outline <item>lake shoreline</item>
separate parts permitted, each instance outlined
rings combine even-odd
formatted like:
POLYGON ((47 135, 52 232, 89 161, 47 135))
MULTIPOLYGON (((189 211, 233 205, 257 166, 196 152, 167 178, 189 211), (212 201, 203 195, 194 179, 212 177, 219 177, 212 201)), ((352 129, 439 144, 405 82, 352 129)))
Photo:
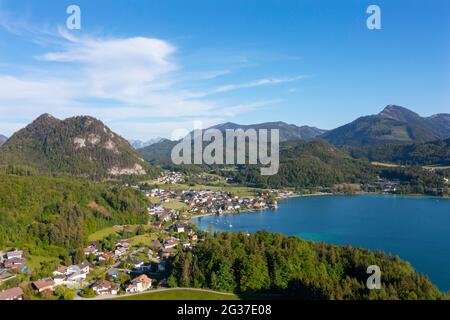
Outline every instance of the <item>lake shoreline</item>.
MULTIPOLYGON (((427 199, 432 198, 446 200, 450 200, 450 197, 446 196, 436 196, 420 194, 394 194, 375 192, 358 192, 351 194, 338 193, 334 193, 316 192, 317 193, 305 194, 293 194, 283 198, 279 199, 280 203, 290 199, 312 197, 322 197, 333 196, 340 197, 363 196, 378 196, 401 197, 408 198, 427 199)), ((194 215, 188 218, 191 220, 203 217, 216 216, 226 216, 243 214, 248 213, 256 213, 263 212, 267 210, 275 210, 278 208, 271 208, 267 207, 260 209, 248 209, 237 212, 224 212, 221 214, 211 213, 198 215, 194 215)))
POLYGON ((447 254, 450 241, 450 210, 448 198, 418 195, 385 195, 377 193, 364 193, 351 195, 334 195, 317 198, 298 195, 281 202, 278 209, 273 211, 264 210, 258 216, 247 212, 222 216, 199 218, 191 221, 201 230, 210 230, 214 232, 239 232, 254 233, 262 230, 297 237, 306 240, 344 246, 349 245, 370 250, 379 250, 396 255, 409 262, 417 271, 427 274, 442 291, 449 291, 450 277, 446 272, 450 267, 450 258, 447 254))

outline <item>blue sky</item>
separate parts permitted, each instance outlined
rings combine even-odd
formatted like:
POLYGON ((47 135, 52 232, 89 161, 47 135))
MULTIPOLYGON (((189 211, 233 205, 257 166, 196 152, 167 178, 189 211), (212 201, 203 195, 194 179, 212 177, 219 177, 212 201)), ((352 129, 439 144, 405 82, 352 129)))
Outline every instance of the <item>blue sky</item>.
POLYGON ((61 118, 82 114, 95 115, 126 138, 149 139, 156 136, 170 137, 174 129, 191 129, 194 121, 202 121, 204 126, 229 121, 246 124, 270 121, 279 121, 328 129, 342 125, 364 115, 378 113, 386 104, 398 104, 409 108, 422 115, 449 112, 450 96, 450 2, 445 0, 333 1, 277 1, 253 0, 151 1, 145 0, 45 1, 0 0, 0 133, 10 135, 45 111, 61 118), (73 3, 81 7, 82 30, 71 31, 66 28, 66 8, 73 3), (372 3, 381 7, 382 30, 369 30, 366 26, 366 9, 372 3))

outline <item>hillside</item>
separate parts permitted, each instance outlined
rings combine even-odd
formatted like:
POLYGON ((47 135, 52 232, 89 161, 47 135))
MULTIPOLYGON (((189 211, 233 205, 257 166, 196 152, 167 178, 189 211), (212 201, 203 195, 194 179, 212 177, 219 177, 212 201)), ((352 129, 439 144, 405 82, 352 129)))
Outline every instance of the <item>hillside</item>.
POLYGON ((430 142, 405 145, 380 145, 364 147, 348 147, 346 148, 351 155, 358 158, 363 158, 375 162, 385 162, 406 165, 431 165, 450 166, 450 138, 445 140, 439 140, 430 142))
POLYGON ((57 119, 45 113, 25 128, 14 134, 0 149, 0 163, 5 164, 9 163, 33 166, 44 172, 50 173, 65 174, 98 178, 123 176, 124 175, 139 175, 152 174, 153 170, 130 145, 127 141, 112 131, 97 119, 88 116, 76 117, 63 120, 57 119))
POLYGON ((176 256, 173 273, 167 281, 173 286, 188 287, 193 286, 243 294, 254 293, 279 293, 296 299, 315 300, 364 300, 368 299, 421 300, 443 299, 444 295, 424 276, 419 274, 406 262, 397 257, 378 252, 371 252, 367 250, 311 242, 292 237, 260 231, 255 234, 248 235, 244 233, 224 233, 216 234, 198 245, 194 252, 187 251, 176 256), (371 265, 378 265, 382 271, 382 285, 380 290, 368 290, 366 284, 368 276, 366 268, 371 265))
POLYGON ((178 141, 173 141, 166 139, 161 140, 161 141, 146 147, 137 150, 147 162, 153 165, 167 165, 171 164, 171 152, 173 148, 178 144, 178 141))
POLYGON ((450 114, 441 114, 428 117, 422 117, 415 113, 405 108, 397 106, 389 105, 383 111, 376 115, 362 117, 348 124, 325 133, 320 137, 335 145, 348 145, 361 146, 387 144, 404 144, 419 143, 448 138, 450 135, 450 114))
POLYGON ((260 187, 286 187, 305 188, 321 186, 325 187, 329 187, 339 183, 358 183, 374 178, 375 174, 368 162, 358 160, 354 159, 344 152, 322 140, 310 142, 299 141, 282 143, 280 147, 280 166, 278 174, 271 176, 260 176, 259 166, 243 166, 239 168, 234 179, 239 183, 260 187))
POLYGON ((128 188, 97 183, 89 181, 63 177, 51 177, 36 175, 22 168, 10 167, 0 167, 0 248, 15 247, 23 248, 31 254, 56 257, 62 255, 66 256, 70 249, 82 248, 86 243, 88 235, 100 229, 114 225, 147 223, 146 200, 141 193, 128 188))

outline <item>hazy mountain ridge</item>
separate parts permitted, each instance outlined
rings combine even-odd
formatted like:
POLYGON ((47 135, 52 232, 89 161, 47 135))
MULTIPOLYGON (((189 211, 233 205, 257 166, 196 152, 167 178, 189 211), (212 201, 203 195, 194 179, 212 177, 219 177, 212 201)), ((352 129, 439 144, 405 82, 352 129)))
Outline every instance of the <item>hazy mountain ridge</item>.
POLYGON ((5 136, 0 134, 0 146, 4 144, 8 138, 5 136))
POLYGON ((60 120, 47 114, 38 117, 33 123, 15 133, 0 149, 0 163, 8 163, 28 165, 35 167, 42 171, 47 172, 80 176, 90 176, 99 177, 130 175, 144 175, 151 172, 150 167, 131 146, 127 141, 112 131, 100 121, 90 116, 81 116, 60 120))
POLYGON ((241 129, 245 130, 252 129, 258 130, 263 129, 276 129, 280 130, 280 142, 299 140, 309 141, 313 140, 327 131, 315 127, 305 126, 299 126, 292 124, 288 124, 284 122, 278 121, 280 122, 271 122, 256 124, 246 125, 242 125, 234 123, 229 122, 211 127, 210 129, 217 129, 221 131, 224 131, 228 129, 241 129))
POLYGON ((161 142, 165 138, 158 137, 156 138, 145 141, 134 139, 129 140, 129 142, 134 149, 138 149, 153 145, 153 144, 161 142))

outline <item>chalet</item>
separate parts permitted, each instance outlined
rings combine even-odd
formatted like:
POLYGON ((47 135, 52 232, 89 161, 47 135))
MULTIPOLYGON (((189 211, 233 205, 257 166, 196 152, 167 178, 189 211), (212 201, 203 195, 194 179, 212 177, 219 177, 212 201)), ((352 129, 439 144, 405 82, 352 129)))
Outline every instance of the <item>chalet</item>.
POLYGON ((10 258, 4 261, 4 267, 8 269, 17 270, 23 270, 25 266, 25 259, 16 257, 12 257, 14 258, 10 258))
POLYGON ((6 256, 8 260, 10 259, 19 258, 17 259, 22 259, 23 255, 23 251, 19 250, 12 250, 14 251, 7 252, 6 256))
POLYGON ((97 282, 92 288, 97 295, 102 295, 106 294, 117 295, 117 294, 119 290, 119 285, 116 284, 107 280, 104 280, 97 282))
POLYGON ((172 237, 169 238, 164 241, 164 249, 167 249, 174 248, 179 244, 178 240, 172 237))
POLYGON ((136 278, 131 281, 131 283, 127 286, 126 291, 128 293, 135 293, 142 292, 147 290, 151 287, 152 283, 152 279, 151 279, 144 274, 136 278))
POLYGON ((88 246, 88 247, 84 249, 84 254, 87 256, 92 255, 90 254, 96 255, 98 253, 98 249, 94 246, 88 246))
POLYGON ((90 266, 87 262, 83 262, 77 265, 78 269, 79 267, 80 272, 88 274, 90 273, 90 266))
POLYGON ((125 241, 120 241, 122 242, 118 242, 116 245, 116 247, 121 247, 127 249, 130 247, 130 243, 125 241))
POLYGON ((122 247, 118 247, 114 252, 115 256, 118 257, 122 257, 125 253, 126 255, 127 249, 128 248, 122 247))
POLYGON ((32 283, 33 287, 40 293, 41 293, 48 290, 51 291, 53 291, 55 284, 54 280, 50 278, 46 278, 46 279, 39 280, 32 283))
POLYGON ((186 225, 182 224, 176 224, 174 227, 175 232, 180 233, 184 233, 186 228, 186 225))
POLYGON ((13 288, 0 292, 0 300, 23 300, 23 291, 20 287, 16 287, 14 288, 13 288))
POLYGON ((107 253, 103 253, 98 257, 98 261, 106 261, 110 259, 114 259, 115 253, 113 252, 109 252, 107 253))
POLYGON ((59 266, 57 270, 53 271, 53 274, 55 277, 60 276, 66 276, 68 273, 68 267, 64 266, 59 266))

